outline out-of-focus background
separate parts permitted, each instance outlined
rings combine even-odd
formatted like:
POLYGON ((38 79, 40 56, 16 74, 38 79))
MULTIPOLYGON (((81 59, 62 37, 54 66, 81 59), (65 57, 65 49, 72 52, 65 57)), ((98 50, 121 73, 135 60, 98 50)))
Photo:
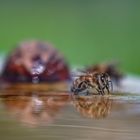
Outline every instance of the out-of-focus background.
MULTIPOLYGON (((5 55, 16 46, 17 43, 25 40, 36 39, 50 42, 64 54, 71 66, 84 66, 100 62, 116 60, 120 62, 122 71, 127 73, 140 74, 140 65, 139 67, 140 51, 140 0, 0 0, 0 63, 1 61, 1 56, 5 55)), ((64 97, 46 96, 38 97, 38 94, 43 90, 34 91, 30 91, 34 96, 37 92, 37 96, 26 97, 23 89, 19 89, 18 93, 15 89, 15 93, 23 95, 24 96, 6 96, 6 98, 0 98, 0 140, 63 140, 67 139, 72 140, 119 140, 139 140, 140 134, 140 112, 139 79, 131 77, 129 82, 129 77, 125 79, 127 92, 131 92, 131 86, 134 93, 138 90, 138 94, 129 94, 125 93, 113 95, 114 98, 99 96, 99 99, 93 96, 91 102, 88 97, 87 100, 82 100, 79 102, 75 99, 69 97, 65 99, 64 97), (39 108, 39 112, 35 110, 38 106, 39 108)), ((8 87, 7 94, 8 92, 14 93, 14 89, 8 87)), ((0 95, 7 92, 5 91, 1 90, 0 95)))
POLYGON ((87 65, 103 61, 113 60, 117 60, 121 62, 123 71, 127 72, 140 74, 139 60, 140 56, 140 1, 138 0, 23 0, 0 0, 0 53, 5 54, 15 46, 19 42, 24 40, 33 39, 47 40, 53 44, 62 51, 72 66, 73 65, 87 65))

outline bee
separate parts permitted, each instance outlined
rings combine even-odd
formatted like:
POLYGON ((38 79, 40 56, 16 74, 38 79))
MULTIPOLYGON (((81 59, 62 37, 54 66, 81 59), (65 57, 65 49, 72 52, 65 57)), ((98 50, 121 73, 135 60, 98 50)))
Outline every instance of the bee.
POLYGON ((78 76, 79 77, 75 79, 73 83, 71 89, 71 93, 72 91, 75 95, 78 94, 78 95, 83 93, 87 95, 93 94, 97 94, 102 95, 106 94, 107 91, 108 95, 111 91, 112 89, 112 82, 108 74, 106 73, 101 73, 95 72, 91 73, 89 72, 87 73, 86 73, 82 75, 78 76))

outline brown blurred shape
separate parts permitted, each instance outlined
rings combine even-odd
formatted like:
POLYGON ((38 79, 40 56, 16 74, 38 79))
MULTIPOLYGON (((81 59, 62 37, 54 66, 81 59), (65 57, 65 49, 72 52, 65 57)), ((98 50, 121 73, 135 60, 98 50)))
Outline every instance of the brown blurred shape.
POLYGON ((69 67, 61 53, 60 53, 51 45, 46 42, 38 41, 34 40, 36 41, 26 41, 19 44, 9 55, 4 66, 1 76, 1 79, 5 81, 17 83, 26 82, 33 82, 37 83, 38 82, 46 82, 50 83, 55 82, 59 82, 66 81, 70 79, 69 67))

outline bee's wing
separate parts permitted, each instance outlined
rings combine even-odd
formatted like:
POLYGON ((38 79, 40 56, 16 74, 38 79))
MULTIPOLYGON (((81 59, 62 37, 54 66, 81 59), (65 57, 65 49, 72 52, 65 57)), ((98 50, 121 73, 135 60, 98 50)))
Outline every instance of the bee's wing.
POLYGON ((85 73, 80 74, 82 73, 71 73, 71 77, 81 77, 82 76, 87 77, 91 77, 91 75, 90 74, 85 72, 85 73))
POLYGON ((85 68, 81 69, 77 69, 77 73, 78 72, 82 74, 90 74, 90 71, 89 71, 85 68))

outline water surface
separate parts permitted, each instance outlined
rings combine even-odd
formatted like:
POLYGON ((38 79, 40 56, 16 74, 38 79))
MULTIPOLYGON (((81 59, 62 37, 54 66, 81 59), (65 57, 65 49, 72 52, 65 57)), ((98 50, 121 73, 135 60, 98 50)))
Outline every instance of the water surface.
POLYGON ((23 140, 27 139, 42 140, 46 139, 53 140, 66 140, 64 139, 73 140, 91 140, 95 139, 106 140, 110 139, 117 140, 126 140, 124 139, 138 140, 140 135, 140 95, 122 94, 107 96, 100 96, 72 97, 65 93, 62 93, 57 95, 53 94, 54 95, 48 94, 27 94, 20 96, 21 95, 15 96, 17 95, 2 96, 0 104, 0 138, 7 140, 23 140))

